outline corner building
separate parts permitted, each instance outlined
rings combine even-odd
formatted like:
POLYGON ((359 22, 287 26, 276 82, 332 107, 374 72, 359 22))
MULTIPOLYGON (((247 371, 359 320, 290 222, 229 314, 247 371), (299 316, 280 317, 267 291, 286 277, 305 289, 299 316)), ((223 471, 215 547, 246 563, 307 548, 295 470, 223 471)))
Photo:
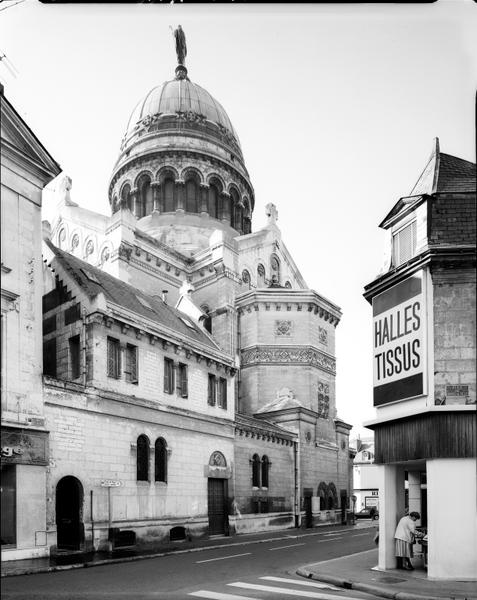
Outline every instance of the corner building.
POLYGON ((384 569, 395 567, 393 530, 405 509, 405 476, 408 484, 408 510, 421 513, 420 525, 426 528, 428 536, 427 557, 429 577, 447 579, 475 579, 477 563, 476 480, 476 253, 476 225, 475 164, 441 152, 437 138, 432 153, 418 181, 409 195, 399 199, 380 225, 388 232, 388 259, 382 273, 365 288, 365 298, 372 304, 374 356, 374 401, 376 420, 366 424, 375 434, 375 465, 379 465, 380 529, 379 566, 384 569))
MULTIPOLYGON (((185 312, 215 346, 216 360, 230 370, 227 413, 234 437, 229 440, 228 425, 221 432, 224 444, 232 443, 233 456, 220 446, 229 483, 225 493, 226 518, 213 533, 236 533, 347 521, 352 487, 348 424, 337 418, 335 392, 336 367, 334 337, 341 315, 340 308, 308 287, 282 239, 276 207, 271 202, 266 206, 268 221, 264 228, 252 233, 252 218, 255 202, 254 192, 244 161, 239 139, 224 108, 205 90, 190 80, 185 66, 177 66, 174 79, 154 88, 133 108, 109 184, 110 217, 84 209, 70 199, 71 180, 64 178, 58 188, 58 212, 47 234, 56 252, 74 259, 99 270, 144 295, 149 303, 165 303, 185 312)), ((149 399, 162 411, 166 402, 154 389, 163 389, 165 374, 160 367, 149 399)), ((195 527, 195 535, 207 535, 211 496, 196 510, 206 528, 195 527)), ((194 390, 203 399, 188 416, 198 418, 211 396, 207 386, 194 390)), ((182 526, 189 509, 168 513, 176 526, 182 526)), ((141 365, 138 378, 148 377, 157 363, 153 361, 141 365)), ((176 414, 176 436, 188 435, 184 420, 176 414)), ((126 412, 118 411, 118 418, 135 418, 134 399, 126 412)), ((147 519, 159 519, 160 508, 149 503, 147 519)), ((183 492, 193 500, 198 491, 191 479, 183 492)), ((167 538, 171 528, 162 520, 157 540, 167 538)), ((139 402, 148 395, 140 383, 134 396, 139 402)), ((145 536, 131 518, 124 525, 145 536)), ((177 337, 173 322, 161 324, 177 337)), ((59 379, 72 380, 66 368, 59 379)), ((185 464, 193 450, 184 450, 185 464)), ((123 350, 135 342, 123 340, 123 350)), ((208 432, 219 436, 219 427, 208 432)), ((119 527, 113 514, 112 527, 119 527)), ((105 469, 98 479, 108 477, 105 469)), ((48 389, 56 385, 49 378, 48 389)), ((135 484, 131 474, 131 495, 135 484)), ((55 482, 50 489, 55 497, 55 482)))

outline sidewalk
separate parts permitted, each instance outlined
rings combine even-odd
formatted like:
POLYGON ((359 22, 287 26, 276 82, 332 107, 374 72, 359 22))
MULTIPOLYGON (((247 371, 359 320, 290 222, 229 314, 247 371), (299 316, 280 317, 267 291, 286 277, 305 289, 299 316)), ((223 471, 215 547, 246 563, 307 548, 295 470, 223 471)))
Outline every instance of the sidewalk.
POLYGON ((378 571, 374 569, 378 562, 378 549, 373 549, 368 551, 304 566, 296 573, 307 578, 329 583, 342 587, 369 593, 374 595, 397 600, 472 600, 477 599, 477 582, 469 582, 459 581, 455 582, 428 580, 427 573, 417 559, 413 560, 415 571, 397 570, 378 571))
POLYGON ((91 567, 120 562, 129 562, 144 559, 176 554, 200 551, 220 547, 230 547, 261 543, 278 540, 288 540, 305 535, 311 535, 335 531, 355 529, 358 527, 351 525, 332 525, 311 529, 292 528, 277 531, 235 535, 230 537, 223 536, 192 541, 173 542, 153 550, 118 550, 111 554, 104 552, 99 552, 79 555, 73 554, 66 556, 51 557, 1 562, 1 577, 24 575, 91 567))

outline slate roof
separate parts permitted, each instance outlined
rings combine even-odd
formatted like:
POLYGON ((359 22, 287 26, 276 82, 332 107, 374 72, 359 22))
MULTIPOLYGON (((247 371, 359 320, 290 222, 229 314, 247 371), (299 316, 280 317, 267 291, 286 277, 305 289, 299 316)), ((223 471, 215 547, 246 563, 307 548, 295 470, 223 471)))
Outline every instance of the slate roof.
POLYGON ((279 436, 296 437, 294 433, 272 422, 265 419, 259 419, 248 415, 237 413, 235 417, 235 421, 238 426, 242 426, 249 429, 253 429, 262 431, 279 436))
POLYGON ((136 288, 101 270, 54 246, 50 241, 46 241, 47 245, 53 252, 60 265, 74 280, 79 287, 92 299, 100 293, 104 295, 105 299, 152 321, 173 330, 179 337, 188 338, 217 351, 219 347, 198 325, 185 314, 164 302, 144 293, 136 288), (182 319, 191 324, 190 328, 182 319))
POLYGON ((450 155, 444 153, 440 153, 440 157, 436 190, 437 193, 464 192, 475 193, 476 189, 476 165, 469 161, 450 155))

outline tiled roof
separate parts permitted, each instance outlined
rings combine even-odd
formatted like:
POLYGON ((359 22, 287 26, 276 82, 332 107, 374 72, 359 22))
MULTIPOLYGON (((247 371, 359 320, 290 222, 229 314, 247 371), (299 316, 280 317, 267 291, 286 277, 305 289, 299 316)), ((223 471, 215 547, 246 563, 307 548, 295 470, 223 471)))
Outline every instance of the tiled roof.
POLYGON ((105 296, 105 299, 152 321, 173 330, 181 337, 194 340, 216 351, 220 349, 207 334, 185 314, 171 306, 151 296, 107 273, 54 246, 51 242, 47 241, 49 247, 62 267, 91 299, 101 293, 105 296))
POLYGON ((436 190, 437 193, 462 192, 469 192, 471 193, 476 191, 476 164, 444 153, 440 153, 440 157, 438 175, 436 190))
POLYGON ((235 419, 237 425, 240 426, 251 429, 258 429, 262 431, 279 436, 285 435, 289 437, 295 437, 294 433, 279 426, 275 424, 270 421, 263 419, 259 419, 248 415, 242 414, 237 413, 235 419))

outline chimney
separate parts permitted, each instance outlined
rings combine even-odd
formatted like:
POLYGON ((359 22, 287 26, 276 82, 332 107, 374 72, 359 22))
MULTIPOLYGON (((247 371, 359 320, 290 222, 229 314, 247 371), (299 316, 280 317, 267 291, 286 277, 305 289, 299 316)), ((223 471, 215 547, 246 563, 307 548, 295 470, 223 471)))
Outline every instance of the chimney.
POLYGON ((167 298, 168 290, 162 290, 162 300, 166 305, 167 303, 167 298))

